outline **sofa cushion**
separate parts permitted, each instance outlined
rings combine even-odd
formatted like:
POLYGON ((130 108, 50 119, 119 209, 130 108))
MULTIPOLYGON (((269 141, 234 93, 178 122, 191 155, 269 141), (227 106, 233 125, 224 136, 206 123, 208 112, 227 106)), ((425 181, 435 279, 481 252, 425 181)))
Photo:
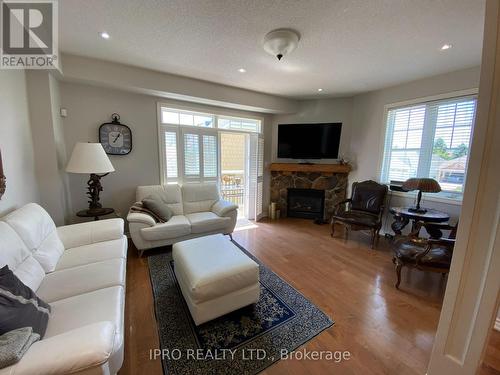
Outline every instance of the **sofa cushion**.
POLYGON ((139 202, 145 198, 151 195, 158 195, 167 205, 172 211, 173 215, 182 215, 183 213, 182 195, 180 186, 176 184, 171 184, 167 185, 159 185, 141 186, 137 187, 136 194, 136 201, 139 202))
POLYGON ((42 339, 45 333, 50 312, 50 306, 42 300, 28 287, 21 282, 13 273, 7 265, 0 269, 0 336, 15 329, 26 327, 31 327, 42 339))
POLYGON ((64 247, 57 234, 55 225, 53 221, 46 211, 40 206, 34 203, 29 203, 6 216, 3 220, 13 228, 32 253, 34 258, 40 263, 45 272, 50 272, 54 270, 58 261, 64 250, 64 247))
POLYGON ((191 233, 191 225, 187 218, 182 215, 176 215, 171 218, 168 222, 155 225, 156 226, 141 229, 141 234, 146 240, 153 241, 172 238, 180 237, 191 233))
POLYGON ((172 211, 169 207, 158 195, 150 195, 142 200, 142 203, 145 208, 151 211, 157 216, 164 222, 168 222, 173 215, 172 211))
POLYGON ((212 212, 199 212, 186 215, 187 218, 191 224, 191 233, 202 233, 214 231, 222 229, 226 227, 230 222, 230 217, 221 217, 212 212))
POLYGON ((180 242, 173 245, 173 256, 175 271, 190 288, 190 296, 193 302, 198 303, 216 298, 258 283, 259 279, 259 265, 251 259, 221 234, 217 234, 180 242))
POLYGON ((125 259, 112 259, 104 261, 56 271, 46 275, 37 291, 38 296, 47 302, 51 303, 55 301, 74 296, 105 288, 113 286, 125 286, 125 280, 126 263, 125 259))
POLYGON ((108 241, 67 249, 63 254, 56 267, 55 271, 79 266, 98 262, 111 259, 119 259, 121 258, 126 259, 127 251, 127 240, 124 236, 121 238, 116 240, 108 241))
POLYGON ((7 223, 0 221, 0 267, 7 265, 24 284, 34 291, 37 290, 45 275, 45 273, 39 262, 35 260, 25 244, 17 234, 7 223))
POLYGON ((64 245, 65 249, 107 241, 121 239, 124 234, 124 219, 119 218, 87 222, 57 227, 57 233, 64 245))
POLYGON ((115 351, 121 346, 123 341, 123 334, 122 329, 123 325, 124 297, 124 288, 121 286, 114 286, 56 301, 51 304, 52 312, 46 332, 46 339, 93 323, 97 323, 103 321, 109 321, 115 324, 115 351))
POLYGON ((182 195, 184 211, 185 214, 210 211, 213 204, 219 200, 219 195, 217 185, 214 183, 192 183, 182 185, 182 195))

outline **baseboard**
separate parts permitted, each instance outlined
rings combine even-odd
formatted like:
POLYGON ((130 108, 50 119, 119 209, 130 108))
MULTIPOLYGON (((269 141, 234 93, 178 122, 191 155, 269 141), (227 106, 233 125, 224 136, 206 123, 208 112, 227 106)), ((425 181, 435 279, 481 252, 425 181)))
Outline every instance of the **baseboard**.
POLYGON ((500 331, 500 318, 496 318, 494 328, 495 330, 500 331))

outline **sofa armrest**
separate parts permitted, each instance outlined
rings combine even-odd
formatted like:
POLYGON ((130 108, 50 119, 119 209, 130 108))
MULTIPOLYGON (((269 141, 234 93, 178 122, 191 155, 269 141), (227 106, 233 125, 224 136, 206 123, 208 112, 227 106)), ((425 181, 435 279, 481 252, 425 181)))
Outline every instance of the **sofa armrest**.
POLYGON ((119 239, 123 237, 124 231, 124 221, 120 218, 113 219, 110 219, 63 226, 57 228, 57 233, 63 244, 66 249, 90 244, 94 243, 119 239))
POLYGON ((238 209, 238 205, 235 204, 231 202, 223 200, 219 200, 212 205, 211 211, 218 215, 222 217, 225 216, 232 211, 238 209))
POLYGON ((153 226, 157 224, 156 223, 154 219, 149 215, 143 213, 137 212, 129 212, 127 216, 127 221, 130 223, 138 223, 145 224, 149 226, 153 226))
POLYGON ((40 374, 49 374, 53 375, 83 372, 87 374, 105 374, 110 373, 106 363, 113 352, 113 348, 115 336, 115 325, 107 320, 99 323, 90 324, 34 343, 19 362, 9 367, 0 370, 0 375, 13 373, 17 375, 40 374))

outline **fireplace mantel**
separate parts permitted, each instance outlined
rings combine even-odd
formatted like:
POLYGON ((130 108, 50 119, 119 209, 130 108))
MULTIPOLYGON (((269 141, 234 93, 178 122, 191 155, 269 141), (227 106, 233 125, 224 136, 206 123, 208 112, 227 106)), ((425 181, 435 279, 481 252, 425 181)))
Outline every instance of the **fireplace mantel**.
POLYGON ((351 170, 351 166, 347 164, 309 164, 287 163, 272 163, 270 166, 270 171, 287 172, 312 172, 326 174, 349 173, 351 170))

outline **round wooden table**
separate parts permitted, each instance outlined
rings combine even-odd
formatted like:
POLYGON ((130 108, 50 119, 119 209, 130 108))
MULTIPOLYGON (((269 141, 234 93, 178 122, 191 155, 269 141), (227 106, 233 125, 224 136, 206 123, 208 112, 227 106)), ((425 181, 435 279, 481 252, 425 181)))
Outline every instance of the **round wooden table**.
MULTIPOLYGON (((449 221, 450 217, 447 213, 432 209, 427 209, 426 213, 420 213, 409 211, 409 207, 391 207, 389 211, 394 217, 394 221, 391 226, 391 227, 395 234, 400 235, 402 234, 402 230, 411 220, 412 224, 411 235, 418 236, 422 223, 441 223, 449 221)), ((442 233, 440 229, 430 226, 426 228, 431 238, 437 239, 442 237, 442 233)))
POLYGON ((99 220, 99 217, 102 216, 108 215, 113 213, 116 211, 112 208, 102 208, 98 209, 90 209, 79 211, 75 214, 79 217, 93 217, 95 221, 99 220))

